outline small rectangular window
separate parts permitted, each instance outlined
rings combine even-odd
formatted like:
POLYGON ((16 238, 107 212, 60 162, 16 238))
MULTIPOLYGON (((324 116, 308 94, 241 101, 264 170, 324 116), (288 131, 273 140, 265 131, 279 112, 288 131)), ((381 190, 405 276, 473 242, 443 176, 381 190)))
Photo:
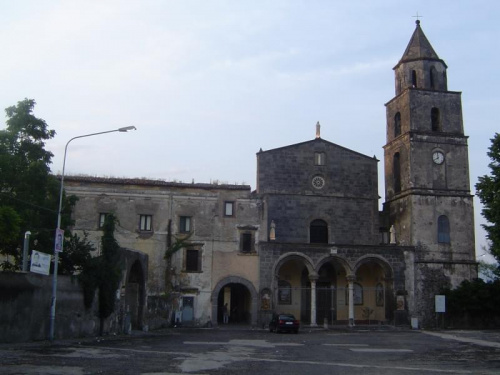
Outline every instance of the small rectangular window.
POLYGON ((325 153, 320 152, 316 152, 315 155, 315 165, 317 166, 321 166, 325 165, 325 153))
POLYGON ((225 202, 224 207, 224 216, 234 216, 234 202, 225 202))
POLYGON ((187 216, 181 216, 180 219, 180 224, 179 231, 182 233, 187 233, 191 232, 191 217, 187 216))
POLYGON ((244 253, 248 253, 253 251, 253 237, 251 233, 242 233, 241 236, 241 251, 244 253))
POLYGON ((98 225, 99 229, 103 228, 104 224, 107 214, 108 213, 100 213, 99 216, 99 220, 98 225))
POLYGON ((151 231, 152 229, 152 215, 140 215, 140 220, 139 227, 140 231, 151 231))
POLYGON ((200 263, 201 263, 199 258, 200 252, 199 250, 193 249, 187 249, 186 252, 186 257, 185 268, 186 272, 197 272, 201 270, 200 263))

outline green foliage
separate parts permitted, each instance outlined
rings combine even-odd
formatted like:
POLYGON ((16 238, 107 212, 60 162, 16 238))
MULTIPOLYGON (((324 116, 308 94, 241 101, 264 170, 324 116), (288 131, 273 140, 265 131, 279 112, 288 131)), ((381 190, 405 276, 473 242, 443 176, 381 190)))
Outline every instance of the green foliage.
POLYGON ((11 241, 15 241, 20 229, 20 225, 21 219, 14 209, 8 206, 0 207, 0 241, 7 243, 11 241))
MULTIPOLYGON (((30 239, 32 248, 33 243, 37 242, 37 250, 52 254, 54 246, 55 229, 59 204, 59 195, 60 183, 56 176, 50 175, 50 165, 53 154, 45 149, 45 142, 55 137, 55 131, 49 129, 45 121, 34 116, 33 112, 36 102, 31 99, 26 99, 6 109, 7 120, 5 129, 0 131, 0 254, 9 256, 0 268, 13 270, 19 269, 21 251, 23 247, 24 233, 29 230, 32 234, 30 239)), ((63 198, 61 227, 65 228, 71 224, 70 216, 76 197, 63 198)))
POLYGON ((478 263, 479 269, 479 275, 484 279, 487 281, 492 281, 500 278, 500 267, 498 267, 498 265, 490 263, 486 263, 486 262, 480 260, 478 263))
POLYGON ((167 230, 167 247, 165 251, 164 259, 166 260, 165 283, 166 291, 168 292, 172 290, 172 256, 181 249, 185 247, 192 235, 192 232, 182 237, 176 237, 172 235, 171 226, 171 220, 169 220, 167 230), (172 237, 176 240, 172 243, 172 237))
POLYGON ((88 240, 88 234, 84 233, 83 239, 76 234, 68 233, 65 239, 63 249, 64 251, 59 254, 60 263, 59 268, 59 274, 70 275, 81 273, 85 267, 89 264, 92 258, 92 252, 96 250, 88 240))
POLYGON ((500 324, 499 318, 500 316, 500 280, 486 282, 480 279, 476 279, 472 281, 463 281, 459 287, 453 290, 445 290, 444 293, 447 298, 447 316, 453 325, 472 327, 489 327, 500 324))
MULTIPOLYGON (((7 120, 5 129, 0 131, 0 207, 4 214, 4 220, 0 220, 0 232, 2 233, 0 243, 0 254, 11 256, 15 260, 9 266, 16 269, 23 244, 24 232, 29 230, 32 234, 31 241, 37 240, 39 249, 50 253, 53 247, 54 231, 57 215, 59 191, 59 183, 56 178, 50 174, 50 165, 53 154, 45 149, 45 142, 55 136, 55 130, 49 130, 45 121, 34 116, 33 111, 36 102, 31 99, 25 99, 16 105, 6 109, 7 120)), ((9 265, 4 264, 4 268, 9 265)))
MULTIPOLYGON (((8 248, 12 248, 16 246, 18 237, 20 233, 20 227, 21 219, 17 213, 13 208, 6 206, 0 206, 0 249, 8 248)), ((15 265, 20 263, 20 252, 14 254, 18 256, 14 260, 14 265, 6 259, 0 265, 0 269, 10 270, 15 269, 15 265)))
POLYGON ((167 249, 165 253, 164 259, 169 260, 170 260, 173 255, 174 254, 186 246, 192 234, 192 233, 189 234, 181 238, 177 237, 174 236, 175 240, 167 249))
POLYGON ((490 243, 490 252, 500 264, 500 134, 496 133, 494 138, 491 139, 491 145, 488 154, 491 160, 489 167, 491 171, 491 175, 486 175, 479 177, 479 181, 476 185, 477 194, 483 206, 482 214, 489 223, 482 225, 487 233, 487 237, 490 243))
POLYGON ((92 306, 96 289, 97 289, 100 282, 101 272, 101 259, 96 257, 97 258, 92 258, 86 263, 81 272, 78 276, 79 281, 82 286, 84 298, 84 304, 85 308, 90 309, 92 306))
POLYGON ((82 285, 84 293, 84 300, 86 308, 90 308, 92 304, 94 296, 96 290, 98 290, 99 314, 101 322, 101 336, 103 328, 103 320, 110 316, 115 309, 116 295, 119 285, 121 277, 121 268, 119 256, 119 246, 114 236, 115 227, 117 220, 113 214, 108 214, 103 225, 103 235, 101 241, 101 245, 102 254, 98 257, 87 259, 86 265, 82 269, 79 279, 82 285))
POLYGON ((121 268, 119 264, 119 245, 114 237, 115 225, 117 221, 116 217, 112 214, 108 214, 103 225, 102 250, 100 270, 101 274, 99 286, 99 310, 100 318, 103 319, 107 318, 114 310, 116 297, 116 292, 119 286, 121 275, 121 268))

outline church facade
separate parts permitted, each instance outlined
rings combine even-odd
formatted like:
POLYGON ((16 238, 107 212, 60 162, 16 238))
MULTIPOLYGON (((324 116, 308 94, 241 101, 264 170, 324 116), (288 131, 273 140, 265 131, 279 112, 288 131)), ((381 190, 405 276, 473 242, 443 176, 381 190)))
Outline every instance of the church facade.
POLYGON ((461 106, 461 93, 447 90, 446 64, 436 54, 417 21, 417 26, 401 59, 395 67, 395 97, 386 104, 386 144, 384 148, 385 198, 383 210, 379 211, 378 160, 322 139, 318 123, 315 139, 257 153, 257 183, 255 191, 240 185, 190 184, 134 179, 66 177, 66 192, 80 197, 74 209, 75 232, 87 233, 97 247, 105 214, 114 213, 119 221, 115 235, 120 245, 148 255, 147 297, 134 302, 132 315, 146 315, 134 321, 153 323, 163 313, 158 298, 170 296, 173 312, 163 320, 199 325, 223 325, 223 310, 228 309, 229 324, 267 325, 273 311, 292 313, 304 324, 319 325, 372 323, 408 324, 410 318, 418 318, 422 325, 431 326, 434 321, 434 297, 445 287, 456 287, 464 280, 477 277, 474 242, 473 204, 469 179, 467 138, 464 134, 461 106), (184 247, 169 257, 164 256, 173 238, 184 239, 184 247))

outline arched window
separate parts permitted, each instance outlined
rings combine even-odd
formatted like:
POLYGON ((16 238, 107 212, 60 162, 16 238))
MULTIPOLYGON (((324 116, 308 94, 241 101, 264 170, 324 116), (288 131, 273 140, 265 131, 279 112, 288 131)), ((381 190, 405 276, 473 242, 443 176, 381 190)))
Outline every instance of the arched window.
POLYGON ((328 243, 328 227, 326 222, 322 220, 318 219, 313 221, 312 221, 310 225, 310 243, 328 243))
POLYGON ((393 180, 394 184, 393 188, 395 193, 399 193, 401 190, 401 181, 400 160, 400 155, 399 153, 395 153, 393 159, 393 180))
POLYGON ((412 86, 415 88, 417 88, 417 78, 416 71, 414 70, 412 70, 411 74, 412 82, 412 86))
POLYGON ((432 90, 436 89, 436 85, 437 83, 436 81, 437 77, 437 73, 435 68, 433 65, 430 70, 430 86, 432 90))
POLYGON ((450 243, 450 226, 448 217, 446 215, 442 215, 438 217, 438 243, 450 243))
POLYGON ((438 132, 436 131, 441 131, 440 117, 440 113, 438 108, 433 107, 431 110, 431 121, 432 131, 438 132))
POLYGON ((394 118, 394 137, 398 137, 401 133, 401 116, 400 112, 397 112, 394 118))

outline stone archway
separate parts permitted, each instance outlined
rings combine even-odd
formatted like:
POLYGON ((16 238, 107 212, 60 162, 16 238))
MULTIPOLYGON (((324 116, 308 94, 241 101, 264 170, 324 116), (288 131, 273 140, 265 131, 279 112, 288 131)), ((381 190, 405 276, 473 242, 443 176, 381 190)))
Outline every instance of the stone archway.
POLYGON ((318 277, 316 284, 316 320, 318 324, 336 324, 348 320, 348 307, 345 302, 345 288, 348 278, 352 273, 352 268, 348 260, 341 256, 335 255, 328 255, 321 259, 316 266, 316 270, 318 277))
POLYGON ((354 268, 354 272, 358 289, 361 298, 355 307, 355 312, 356 320, 365 322, 368 321, 388 322, 393 320, 395 308, 393 286, 393 271, 389 263, 381 256, 372 254, 368 254, 358 259, 354 268))
POLYGON ((274 278, 272 286, 273 292, 273 304, 272 309, 277 312, 293 314, 295 317, 303 322, 311 322, 315 323, 315 292, 313 292, 317 275, 314 269, 312 260, 307 255, 296 252, 290 252, 282 255, 276 262, 273 268, 273 272, 274 278))
POLYGON ((130 315, 130 321, 132 329, 142 329, 145 299, 145 282, 143 269, 140 261, 136 260, 131 266, 126 279, 125 296, 125 302, 127 311, 130 315))
MULTIPOLYGON (((234 313, 234 319, 241 323, 245 322, 254 326, 257 324, 257 314, 258 294, 255 288, 251 282, 243 278, 235 276, 230 276, 219 281, 213 290, 211 295, 212 311, 211 321, 214 326, 219 325, 219 320, 222 316, 222 307, 224 303, 220 306, 221 300, 220 296, 229 288, 229 294, 232 288, 234 293, 235 292, 240 294, 238 302, 232 307, 237 306, 239 310, 234 313)), ((231 306, 227 307, 231 310, 231 306)))

